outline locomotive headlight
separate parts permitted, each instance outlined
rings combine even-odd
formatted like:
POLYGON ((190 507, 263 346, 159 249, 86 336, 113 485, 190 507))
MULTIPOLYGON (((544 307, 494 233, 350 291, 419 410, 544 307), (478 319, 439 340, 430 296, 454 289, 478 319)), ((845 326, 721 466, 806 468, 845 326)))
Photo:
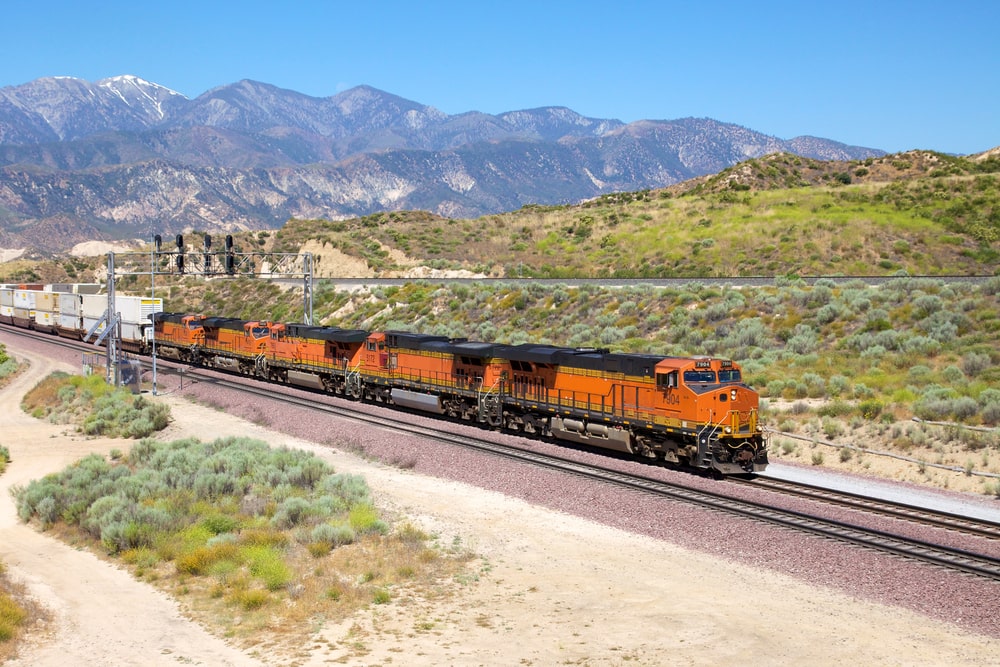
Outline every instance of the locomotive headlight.
POLYGON ((727 434, 731 434, 732 432, 732 428, 728 426, 724 428, 724 432, 727 434))
POLYGON ((731 389, 730 396, 731 400, 735 401, 737 397, 737 391, 734 387, 734 389, 731 389))

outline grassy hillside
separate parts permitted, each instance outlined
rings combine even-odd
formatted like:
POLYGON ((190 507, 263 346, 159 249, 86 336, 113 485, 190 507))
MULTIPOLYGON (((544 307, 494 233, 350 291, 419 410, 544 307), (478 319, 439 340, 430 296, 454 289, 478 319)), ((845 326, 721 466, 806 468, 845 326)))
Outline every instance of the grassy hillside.
MULTIPOLYGON (((419 211, 389 212, 348 220, 290 220, 280 230, 236 234, 238 251, 312 252, 318 276, 413 276, 415 267, 467 271, 494 277, 598 278, 783 276, 788 275, 892 275, 901 270, 913 275, 994 274, 1000 264, 1000 154, 962 158, 924 151, 913 151, 881 158, 850 162, 823 162, 780 153, 744 162, 720 173, 660 190, 607 195, 584 203, 561 206, 525 206, 521 210, 475 219, 450 219, 419 211)), ((0 263, 0 282, 88 282, 107 265, 103 257, 0 263)))
POLYGON ((385 213, 347 221, 292 220, 276 234, 275 249, 295 253, 310 239, 326 247, 316 253, 322 268, 325 253, 334 263, 345 256, 364 260, 375 275, 399 275, 415 258, 428 267, 464 269, 496 277, 724 277, 774 275, 890 275, 902 269, 913 275, 992 274, 1000 260, 997 243, 1000 238, 1000 158, 977 160, 916 151, 884 158, 853 162, 820 162, 782 153, 748 161, 714 176, 662 190, 609 195, 573 206, 527 206, 515 212, 472 220, 445 219, 423 212, 385 213))

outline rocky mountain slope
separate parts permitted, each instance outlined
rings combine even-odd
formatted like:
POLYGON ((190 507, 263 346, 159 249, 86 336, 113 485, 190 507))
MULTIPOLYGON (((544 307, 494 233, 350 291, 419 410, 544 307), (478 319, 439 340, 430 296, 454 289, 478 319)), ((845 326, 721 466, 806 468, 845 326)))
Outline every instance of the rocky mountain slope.
POLYGON ((784 140, 713 119, 646 120, 625 124, 617 120, 588 118, 560 106, 495 114, 472 112, 454 115, 368 87, 359 87, 322 99, 250 80, 222 86, 193 99, 136 77, 122 76, 91 83, 73 78, 46 78, 0 90, 0 247, 24 247, 56 252, 83 240, 140 237, 194 230, 212 232, 277 228, 291 217, 341 219, 385 211, 420 209, 448 217, 474 217, 517 209, 524 205, 572 203, 611 192, 658 188, 719 171, 747 159, 781 151, 818 159, 853 160, 885 154, 881 151, 808 136, 784 140))

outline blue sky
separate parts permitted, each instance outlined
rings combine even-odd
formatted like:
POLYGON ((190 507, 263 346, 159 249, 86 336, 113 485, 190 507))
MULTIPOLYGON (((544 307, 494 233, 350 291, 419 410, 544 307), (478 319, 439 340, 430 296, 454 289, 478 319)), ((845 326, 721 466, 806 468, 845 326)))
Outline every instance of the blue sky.
POLYGON ((963 154, 978 152, 1000 145, 1000 3, 994 0, 782 2, 569 1, 437 2, 243 1, 100 2, 7 0, 0 30, 0 87, 21 84, 43 76, 73 76, 91 81, 130 73, 193 97, 218 86, 249 78, 321 98, 364 84, 453 114, 473 110, 490 113, 562 105, 586 116, 624 120, 706 117, 733 123, 785 139, 808 134, 894 152, 916 148, 963 154))

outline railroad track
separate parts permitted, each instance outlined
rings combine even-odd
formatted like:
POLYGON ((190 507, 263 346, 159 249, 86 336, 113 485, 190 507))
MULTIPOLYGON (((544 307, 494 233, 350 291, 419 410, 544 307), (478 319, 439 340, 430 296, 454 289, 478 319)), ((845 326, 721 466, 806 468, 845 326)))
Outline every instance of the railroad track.
MULTIPOLYGON (((224 376, 215 371, 178 366, 162 360, 158 363, 163 372, 175 372, 181 367, 185 378, 219 385, 227 389, 277 400, 318 413, 345 418, 448 444, 477 450, 489 454, 650 494, 658 498, 671 500, 852 544, 942 567, 1000 581, 1000 559, 993 556, 910 538, 823 516, 819 513, 805 513, 736 497, 726 491, 726 484, 720 484, 719 492, 696 489, 645 476, 625 473, 519 447, 495 443, 475 436, 458 434, 450 430, 405 422, 404 413, 392 411, 377 415, 351 407, 351 402, 330 398, 337 403, 322 402, 313 394, 300 396, 290 393, 276 392, 274 385, 235 376, 224 376)), ((933 522, 944 531, 970 533, 986 539, 996 539, 998 527, 962 517, 947 516, 922 508, 909 508, 875 499, 851 500, 838 492, 822 489, 804 489, 799 484, 798 495, 809 494, 818 502, 841 504, 854 501, 853 508, 863 512, 894 515, 903 512, 907 521, 933 522)), ((754 483, 761 488, 770 484, 770 491, 779 491, 780 484, 770 479, 763 483, 759 477, 754 483)), ((80 345, 45 337, 47 341, 79 349, 80 345)), ((787 483, 781 493, 793 493, 787 483)))
POLYGON ((786 495, 815 500, 823 503, 925 525, 948 531, 958 532, 990 539, 1000 539, 1000 523, 890 500, 871 497, 849 492, 836 490, 800 482, 769 477, 765 475, 749 479, 731 478, 731 482, 786 495))

